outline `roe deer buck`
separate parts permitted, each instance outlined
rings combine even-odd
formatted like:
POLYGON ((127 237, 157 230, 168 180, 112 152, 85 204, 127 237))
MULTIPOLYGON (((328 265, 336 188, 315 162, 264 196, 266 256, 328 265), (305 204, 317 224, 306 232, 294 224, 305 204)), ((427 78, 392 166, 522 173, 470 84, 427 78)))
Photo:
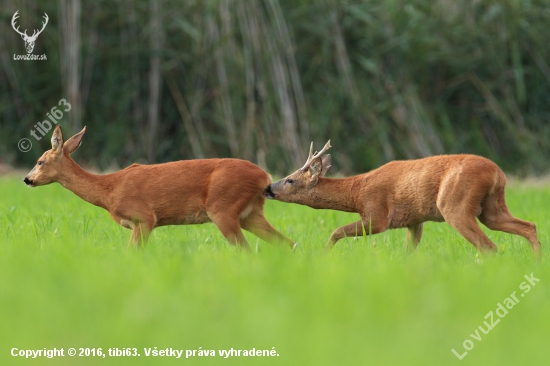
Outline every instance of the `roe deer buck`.
POLYGON ((52 136, 52 149, 45 152, 38 160, 37 164, 23 180, 27 185, 33 187, 57 182, 84 200, 107 210, 115 221, 124 227, 132 230, 131 241, 137 246, 146 241, 153 228, 166 225, 199 224, 213 221, 228 241, 248 249, 248 244, 241 230, 242 227, 265 241, 285 243, 291 248, 294 243, 271 226, 264 216, 263 211, 265 200, 263 192, 271 180, 268 174, 255 165, 247 161, 236 159, 203 159, 180 161, 151 165, 134 164, 120 171, 105 175, 94 175, 81 168, 70 156, 81 144, 86 128, 63 143, 62 129, 57 125, 52 136))
POLYGON ((394 161, 370 172, 348 178, 336 179, 322 178, 330 167, 331 159, 329 154, 322 156, 330 147, 330 139, 320 152, 312 154, 313 142, 306 165, 287 177, 269 185, 265 192, 266 196, 277 200, 305 205, 318 209, 330 209, 359 213, 361 220, 338 228, 332 234, 325 248, 330 249, 338 240, 348 236, 358 236, 381 233, 388 229, 407 227, 408 249, 415 249, 421 238, 424 221, 447 222, 480 251, 496 251, 496 246, 482 231, 476 221, 476 216, 488 228, 522 236, 529 241, 535 254, 539 257, 541 249, 534 224, 514 218, 510 213, 505 202, 505 175, 495 163, 483 157, 472 155, 443 155, 408 161, 394 161))

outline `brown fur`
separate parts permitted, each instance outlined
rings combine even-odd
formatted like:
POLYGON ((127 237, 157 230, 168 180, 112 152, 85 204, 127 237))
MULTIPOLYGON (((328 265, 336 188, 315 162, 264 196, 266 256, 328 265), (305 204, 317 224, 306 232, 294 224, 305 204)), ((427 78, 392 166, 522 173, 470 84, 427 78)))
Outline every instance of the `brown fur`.
POLYGON ((274 229, 264 217, 263 208, 265 201, 263 190, 271 181, 270 176, 258 167, 247 161, 236 159, 204 159, 180 161, 153 165, 142 165, 136 164, 115 173, 104 175, 94 175, 81 168, 70 156, 80 145, 85 129, 64 143, 60 127, 57 126, 52 136, 52 149, 44 153, 33 170, 25 177, 25 183, 31 186, 38 186, 57 182, 86 201, 107 210, 115 221, 121 225, 132 230, 131 241, 138 246, 147 239, 151 231, 157 227, 167 225, 182 225, 214 222, 230 243, 249 248, 248 243, 242 233, 241 227, 264 240, 280 242, 292 247, 293 242, 274 229))
POLYGON ((540 244, 537 236, 535 224, 514 218, 510 213, 505 202, 506 176, 495 163, 483 157, 472 155, 444 155, 409 161, 394 161, 370 172, 352 177, 340 179, 322 178, 330 166, 330 155, 315 159, 307 171, 299 170, 285 178, 270 185, 266 190, 266 196, 282 201, 302 204, 318 209, 331 209, 360 213, 361 220, 334 230, 325 248, 330 249, 339 239, 349 236, 357 236, 380 233, 393 228, 408 228, 407 237, 410 249, 416 248, 422 236, 422 226, 425 221, 447 222, 480 251, 496 251, 496 246, 481 230, 476 221, 476 217, 489 228, 522 236, 529 241, 535 254, 540 255, 540 244))

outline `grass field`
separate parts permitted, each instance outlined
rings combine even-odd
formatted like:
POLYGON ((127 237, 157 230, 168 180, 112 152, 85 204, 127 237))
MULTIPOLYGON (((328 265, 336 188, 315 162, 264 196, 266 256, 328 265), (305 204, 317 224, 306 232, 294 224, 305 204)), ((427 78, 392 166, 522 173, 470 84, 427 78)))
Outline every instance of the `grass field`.
POLYGON ((550 268, 549 264, 550 220, 550 186, 517 183, 507 191, 508 204, 514 216, 536 222, 543 247, 543 261, 535 262, 528 242, 521 237, 485 230, 499 248, 497 256, 485 258, 445 223, 426 223, 420 248, 411 256, 404 253, 405 230, 396 230, 370 237, 340 241, 329 255, 321 255, 324 244, 335 227, 357 220, 354 215, 268 201, 265 214, 276 228, 300 243, 295 252, 274 247, 246 234, 255 253, 242 253, 227 244, 213 224, 162 228, 155 230, 144 250, 128 249, 129 232, 114 223, 108 213, 83 201, 57 184, 33 189, 25 187, 20 178, 0 178, 0 365, 179 365, 493 365, 547 365, 550 358, 550 268), (67 357, 68 348, 86 348, 136 348, 140 357, 67 357), (11 350, 55 348, 64 348, 66 357, 30 359, 10 356, 11 350), (196 357, 146 357, 144 348, 196 350, 196 357), (218 350, 273 350, 279 355, 271 357, 219 357, 218 350), (518 302, 500 319, 495 311, 515 290, 518 302), (486 335, 478 330, 491 310, 496 324, 486 335), (540 280, 525 293, 525 275, 531 274, 540 280), (217 356, 198 356, 198 351, 214 350, 217 356), (461 361, 450 349, 463 356, 461 361))

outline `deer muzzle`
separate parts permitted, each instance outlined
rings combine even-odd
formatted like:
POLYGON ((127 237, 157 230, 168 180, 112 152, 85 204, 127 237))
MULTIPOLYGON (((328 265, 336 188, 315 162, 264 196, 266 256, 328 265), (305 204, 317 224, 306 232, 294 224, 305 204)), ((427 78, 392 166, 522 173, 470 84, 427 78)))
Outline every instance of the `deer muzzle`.
POLYGON ((34 187, 34 181, 30 179, 27 177, 25 177, 24 180, 24 182, 27 186, 34 187))
POLYGON ((269 184, 264 191, 264 194, 266 198, 271 199, 275 198, 275 195, 271 188, 272 184, 269 184))

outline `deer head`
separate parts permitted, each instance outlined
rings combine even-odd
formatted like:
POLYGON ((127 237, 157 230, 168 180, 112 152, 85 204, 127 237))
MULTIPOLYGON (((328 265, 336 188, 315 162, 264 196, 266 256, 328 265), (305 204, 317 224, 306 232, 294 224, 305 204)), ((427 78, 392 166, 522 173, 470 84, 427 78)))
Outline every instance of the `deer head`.
POLYGON ((331 167, 331 158, 330 154, 323 155, 331 146, 329 140, 321 151, 313 153, 313 142, 311 143, 309 155, 307 160, 303 167, 286 177, 276 182, 269 185, 264 192, 266 197, 276 199, 285 202, 295 202, 300 201, 300 197, 308 194, 312 188, 316 186, 319 178, 324 176, 331 167))
POLYGON ((27 35, 27 29, 23 32, 19 31, 19 25, 16 29, 16 20, 19 16, 17 10, 12 19, 11 24, 14 30, 19 34, 20 34, 25 43, 26 52, 31 54, 34 48, 35 42, 38 36, 44 29, 47 24, 49 19, 46 12, 44 16, 45 21, 40 31, 34 30, 33 34, 30 36, 27 35))
POLYGON ((64 142, 61 127, 58 125, 54 130, 51 141, 52 145, 52 149, 45 152, 38 160, 35 166, 24 179, 24 183, 31 187, 46 185, 54 182, 58 182, 60 177, 71 168, 69 163, 73 162, 70 156, 80 145, 83 137, 86 131, 86 126, 83 130, 64 142))

